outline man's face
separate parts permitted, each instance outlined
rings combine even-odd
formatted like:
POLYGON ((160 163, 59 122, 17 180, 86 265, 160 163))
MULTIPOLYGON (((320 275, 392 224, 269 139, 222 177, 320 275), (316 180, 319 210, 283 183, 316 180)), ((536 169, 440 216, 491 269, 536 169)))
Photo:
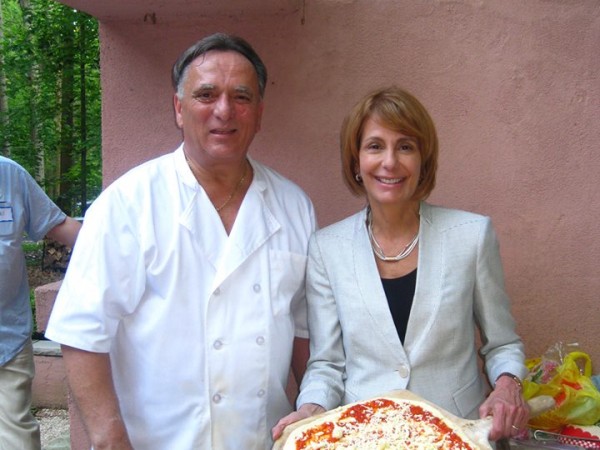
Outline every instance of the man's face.
POLYGON ((240 54, 232 51, 211 51, 194 59, 187 69, 187 74, 183 81, 183 91, 181 99, 175 94, 174 102, 177 125, 183 130, 185 151, 201 165, 207 167, 212 165, 238 161, 245 157, 252 140, 260 128, 263 106, 260 96, 256 72, 250 61, 240 54))

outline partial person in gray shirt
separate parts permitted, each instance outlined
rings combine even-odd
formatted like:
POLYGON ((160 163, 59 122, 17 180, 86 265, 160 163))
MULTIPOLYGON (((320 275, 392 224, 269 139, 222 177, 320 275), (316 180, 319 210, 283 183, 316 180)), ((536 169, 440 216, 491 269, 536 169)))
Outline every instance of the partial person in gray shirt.
POLYGON ((25 234, 31 239, 37 241, 46 236, 68 246, 73 247, 81 225, 58 208, 24 168, 10 159, 0 156, 0 430, 0 449, 41 449, 39 426, 31 412, 32 386, 34 366, 31 336, 32 332, 32 313, 29 300, 29 285, 22 243, 25 234))

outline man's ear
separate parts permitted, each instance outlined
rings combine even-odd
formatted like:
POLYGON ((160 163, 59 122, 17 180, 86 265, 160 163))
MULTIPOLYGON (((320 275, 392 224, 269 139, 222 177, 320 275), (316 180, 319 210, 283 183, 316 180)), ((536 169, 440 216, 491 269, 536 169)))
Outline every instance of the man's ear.
POLYGON ((261 127, 262 117, 264 109, 264 103, 261 98, 259 105, 258 106, 258 119, 255 132, 257 133, 260 131, 261 127))
POLYGON ((182 104, 177 94, 178 93, 175 93, 173 99, 174 104, 174 108, 176 123, 179 128, 183 128, 183 121, 181 113, 182 108, 182 104))

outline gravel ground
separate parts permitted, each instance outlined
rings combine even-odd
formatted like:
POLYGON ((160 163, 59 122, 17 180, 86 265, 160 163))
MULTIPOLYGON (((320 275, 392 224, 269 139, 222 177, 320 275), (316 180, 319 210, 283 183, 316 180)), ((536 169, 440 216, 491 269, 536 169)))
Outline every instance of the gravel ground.
POLYGON ((39 409, 35 414, 40 424, 42 450, 70 450, 69 420, 68 411, 63 409, 39 409))

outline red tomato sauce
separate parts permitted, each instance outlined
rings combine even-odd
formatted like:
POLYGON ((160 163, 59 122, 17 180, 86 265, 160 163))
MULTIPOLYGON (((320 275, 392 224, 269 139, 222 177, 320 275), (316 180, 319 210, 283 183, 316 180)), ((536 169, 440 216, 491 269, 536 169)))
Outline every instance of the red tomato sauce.
MULTIPOLYGON (((475 450, 465 442, 442 420, 424 409, 420 406, 411 404, 409 407, 410 415, 406 420, 421 422, 426 422, 439 431, 440 440, 444 439, 446 442, 445 448, 452 450, 475 450)), ((338 420, 338 425, 345 428, 343 424, 346 419, 353 418, 355 423, 363 424, 369 423, 374 414, 380 409, 394 410, 401 409, 400 405, 392 400, 384 399, 377 399, 355 405, 349 408, 342 413, 338 420)), ((334 423, 330 422, 326 422, 306 431, 296 442, 296 450, 303 450, 310 444, 321 442, 335 443, 341 439, 333 437, 334 423)), ((410 436, 403 444, 410 448, 412 439, 410 436)), ((377 440, 383 437, 381 431, 372 437, 377 440)))

